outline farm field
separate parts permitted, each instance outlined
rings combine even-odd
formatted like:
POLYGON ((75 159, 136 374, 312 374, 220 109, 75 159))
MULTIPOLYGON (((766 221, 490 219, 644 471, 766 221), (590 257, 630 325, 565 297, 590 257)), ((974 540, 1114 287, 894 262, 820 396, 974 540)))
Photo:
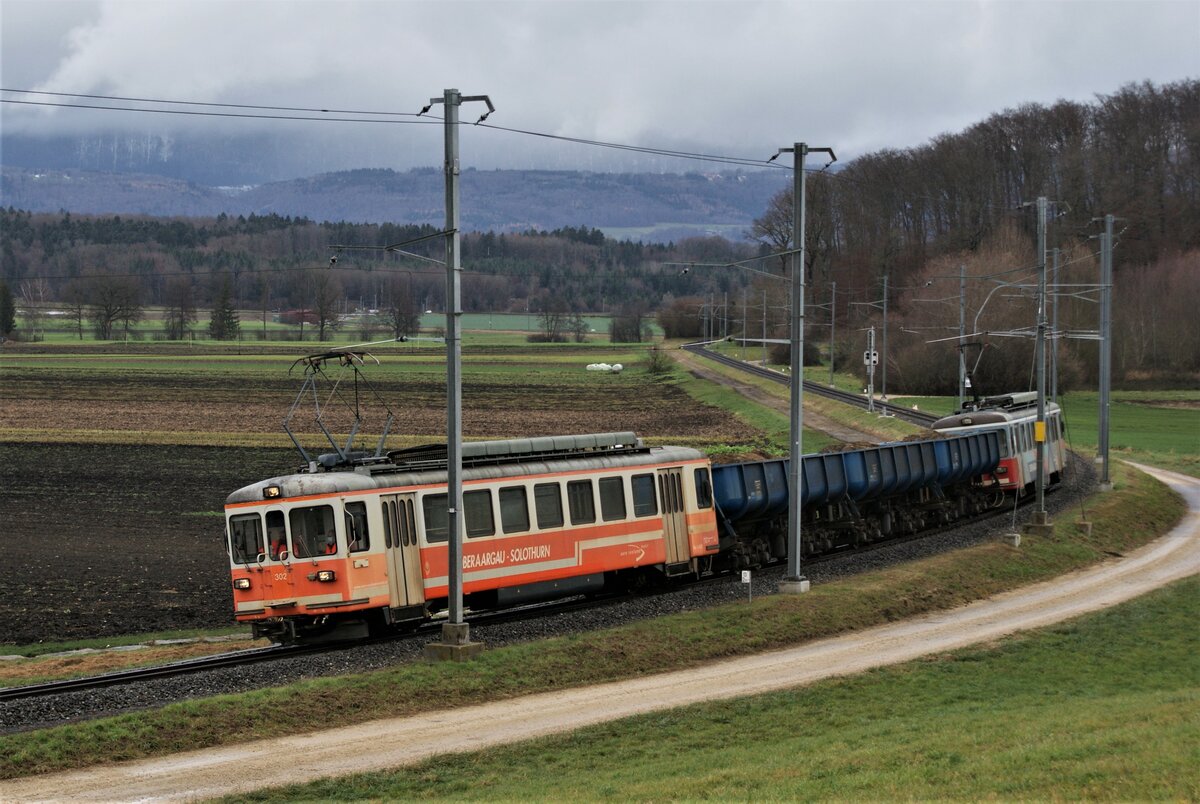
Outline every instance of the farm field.
POLYGON ((295 450, 163 445, 65 443, 31 444, 0 441, 4 494, 0 496, 0 521, 5 522, 6 559, 0 567, 0 642, 22 644, 83 637, 114 636, 122 633, 229 626, 230 596, 220 508, 228 491, 242 484, 247 476, 266 477, 294 469, 297 463, 295 450))
MULTIPOLYGON (((66 352, 40 346, 6 350, 0 357, 0 511, 8 557, 0 568, 0 643, 18 644, 176 629, 225 627, 231 619, 221 508, 228 493, 249 482, 295 471, 302 461, 280 426, 301 387, 302 370, 288 371, 301 351, 256 354, 182 355, 173 350, 158 353, 66 352)), ((500 438, 554 434, 633 430, 654 442, 727 447, 762 443, 763 433, 721 408, 695 401, 673 375, 652 375, 640 366, 643 353, 605 347, 491 349, 464 357, 464 432, 467 438, 500 438), (630 367, 619 375, 587 372, 587 362, 623 362, 630 367)), ((445 364, 440 352, 380 351, 381 365, 368 367, 367 376, 397 417, 387 447, 398 448, 445 438, 445 364)), ((317 434, 309 402, 301 408, 293 426, 308 449, 330 451, 317 434)), ((384 422, 384 412, 362 388, 366 443, 373 447, 384 422)), ((334 433, 348 433, 349 418, 331 416, 334 433)))

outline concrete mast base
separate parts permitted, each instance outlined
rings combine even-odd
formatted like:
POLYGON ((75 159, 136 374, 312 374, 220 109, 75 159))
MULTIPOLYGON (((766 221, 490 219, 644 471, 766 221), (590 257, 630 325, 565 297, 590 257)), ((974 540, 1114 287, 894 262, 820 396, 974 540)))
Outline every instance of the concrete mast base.
POLYGON ((442 638, 440 642, 433 642, 425 644, 423 654, 425 659, 431 661, 469 661, 483 652, 485 643, 469 641, 469 623, 444 623, 442 627, 442 638))

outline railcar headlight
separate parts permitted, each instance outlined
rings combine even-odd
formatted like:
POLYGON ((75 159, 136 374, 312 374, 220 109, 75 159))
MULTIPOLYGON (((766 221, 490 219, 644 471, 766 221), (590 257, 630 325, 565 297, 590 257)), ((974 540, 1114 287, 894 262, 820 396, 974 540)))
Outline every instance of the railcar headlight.
POLYGON ((332 570, 321 570, 316 573, 316 580, 319 582, 332 582, 336 580, 336 572, 332 570))
POLYGON ((994 473, 998 475, 1002 475, 1007 474, 1008 469, 1004 466, 999 466, 995 469, 994 473))
POLYGON ((238 578, 233 581, 233 585, 235 589, 244 590, 251 588, 251 582, 249 578, 238 578))
POLYGON ((275 499, 281 497, 281 487, 277 485, 270 485, 263 488, 263 499, 275 499))

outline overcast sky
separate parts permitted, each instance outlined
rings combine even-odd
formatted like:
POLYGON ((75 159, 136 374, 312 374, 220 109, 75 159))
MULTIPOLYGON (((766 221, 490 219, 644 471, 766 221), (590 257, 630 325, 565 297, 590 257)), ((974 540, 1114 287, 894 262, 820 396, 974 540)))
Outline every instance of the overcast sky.
MULTIPOLYGON (((913 146, 1024 102, 1091 99, 1133 81, 1168 82, 1200 76, 1200 0, 986 2, 909 0, 902 2, 550 2, 421 2, 344 0, 0 0, 2 87, 199 101, 414 112, 446 87, 490 96, 498 109, 490 123, 568 136, 759 158, 797 140, 835 148, 843 160, 877 148, 913 146)), ((385 142, 386 166, 436 165, 441 161, 438 126, 226 121, 125 113, 36 109, 0 103, 3 131, 132 129, 165 132, 177 127, 207 125, 243 132, 258 126, 330 133, 385 142)), ((463 164, 474 167, 645 169, 645 160, 613 161, 613 153, 510 134, 467 129, 463 135, 463 164)), ((663 169, 693 170, 703 165, 653 163, 663 169)), ((474 121, 483 107, 464 107, 463 118, 474 121)))

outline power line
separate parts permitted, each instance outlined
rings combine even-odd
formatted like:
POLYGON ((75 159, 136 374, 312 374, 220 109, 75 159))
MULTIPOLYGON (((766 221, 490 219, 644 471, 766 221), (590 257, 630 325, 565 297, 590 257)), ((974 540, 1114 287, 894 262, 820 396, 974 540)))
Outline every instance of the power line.
POLYGON ((8 88, 0 88, 0 92, 8 92, 18 94, 31 94, 58 97, 68 97, 131 102, 241 109, 319 113, 328 114, 344 114, 389 116, 420 117, 417 113, 365 110, 334 109, 307 107, 295 107, 252 104, 241 104, 191 101, 91 94, 27 90, 8 88))
MULTIPOLYGON (((333 109, 252 104, 235 104, 76 93, 64 93, 5 88, 0 88, 0 92, 67 98, 204 107, 211 109, 305 112, 310 115, 257 114, 250 111, 228 112, 202 110, 153 108, 0 98, 0 102, 19 105, 191 116, 317 122, 408 124, 440 124, 445 121, 435 115, 386 111, 333 109), (332 117, 336 115, 370 115, 374 117, 332 117), (375 117, 404 117, 413 119, 375 119, 375 117)), ((786 165, 770 164, 766 161, 718 154, 709 154, 580 138, 478 122, 474 125, 482 128, 548 140, 664 157, 742 166, 792 170, 786 165)))
POLYGON ((320 122, 333 122, 420 125, 437 125, 440 121, 433 119, 422 119, 404 120, 334 117, 316 117, 292 115, 278 115, 207 111, 194 111, 182 109, 159 109, 53 102, 30 101, 2 98, 0 103, 32 106, 51 107, 163 114, 183 116, 297 121, 320 122))

